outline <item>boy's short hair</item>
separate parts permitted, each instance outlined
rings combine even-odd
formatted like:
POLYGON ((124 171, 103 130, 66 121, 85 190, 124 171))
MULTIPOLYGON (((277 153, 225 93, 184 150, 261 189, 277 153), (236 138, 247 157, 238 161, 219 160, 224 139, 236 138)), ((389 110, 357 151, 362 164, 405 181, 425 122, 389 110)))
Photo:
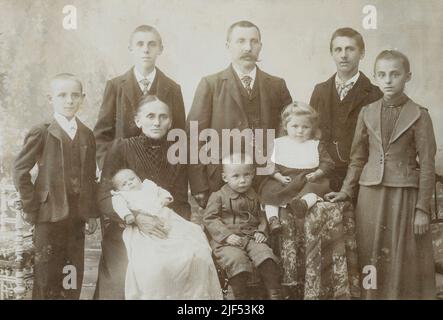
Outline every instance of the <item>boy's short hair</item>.
POLYGON ((401 60, 402 63, 407 74, 408 73, 410 72, 410 64, 409 60, 407 56, 401 52, 397 50, 384 50, 378 54, 375 60, 374 67, 374 74, 375 72, 375 68, 378 61, 383 59, 388 60, 401 60))
POLYGON ((155 95, 145 95, 141 97, 136 107, 134 116, 135 118, 138 114, 141 108, 145 105, 155 101, 159 101, 165 104, 168 108, 169 118, 170 116, 171 121, 173 120, 173 116, 169 106, 167 103, 160 99, 155 95))
POLYGON ((149 25, 140 25, 134 29, 130 36, 129 43, 129 45, 131 45, 135 33, 140 32, 144 32, 148 33, 148 32, 156 34, 159 40, 161 46, 163 46, 161 36, 157 29, 149 25))
POLYGON ((225 167, 227 165, 249 164, 254 167, 253 157, 247 153, 232 153, 223 157, 222 161, 223 171, 225 167))
POLYGON ((78 77, 73 74, 69 73, 59 73, 51 78, 50 81, 51 86, 53 82, 59 80, 71 80, 78 83, 80 87, 82 94, 83 92, 83 86, 81 81, 78 77))
POLYGON ((291 118, 295 116, 304 116, 308 117, 312 127, 313 134, 312 138, 316 138, 319 139, 321 134, 319 127, 319 115, 317 111, 309 105, 305 103, 297 101, 292 102, 292 103, 285 107, 281 115, 282 122, 281 125, 281 129, 282 133, 286 133, 286 127, 291 118))
POLYGON ((261 33, 259 28, 253 23, 249 21, 244 20, 236 22, 229 27, 227 33, 227 40, 229 43, 233 29, 237 27, 247 28, 251 28, 252 27, 257 29, 259 36, 259 40, 261 40, 261 33))
POLYGON ((335 31, 332 36, 330 42, 330 52, 332 52, 333 46, 333 40, 338 37, 347 37, 352 38, 356 41, 357 45, 362 52, 366 51, 365 50, 365 44, 362 35, 357 31, 351 28, 347 27, 343 28, 340 28, 335 31))

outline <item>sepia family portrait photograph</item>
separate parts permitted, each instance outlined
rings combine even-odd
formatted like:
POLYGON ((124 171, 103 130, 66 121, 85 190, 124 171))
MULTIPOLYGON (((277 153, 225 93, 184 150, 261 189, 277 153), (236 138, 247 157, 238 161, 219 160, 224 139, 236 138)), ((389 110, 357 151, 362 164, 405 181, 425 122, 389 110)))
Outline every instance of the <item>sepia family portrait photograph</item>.
MULTIPOLYGON (((246 301, 297 300, 443 300, 443 92, 443 1, 437 0, 97 0, 0 0, 0 229, 0 300, 243 300, 241 313, 263 315, 263 305, 254 305, 246 301)), ((196 313, 184 304, 177 315, 196 313)), ((239 314, 239 309, 228 309, 229 315, 239 314)))

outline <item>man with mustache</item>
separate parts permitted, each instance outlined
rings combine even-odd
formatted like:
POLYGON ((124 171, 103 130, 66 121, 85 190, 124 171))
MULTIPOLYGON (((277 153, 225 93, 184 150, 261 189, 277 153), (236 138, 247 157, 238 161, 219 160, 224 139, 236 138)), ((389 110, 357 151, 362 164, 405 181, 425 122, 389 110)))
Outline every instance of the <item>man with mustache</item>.
MULTIPOLYGON (((187 121, 188 138, 192 121, 198 122, 198 132, 208 128, 215 129, 221 138, 221 129, 237 129, 242 130, 247 128, 256 129, 276 129, 279 123, 280 114, 283 107, 291 103, 292 99, 284 80, 270 75, 260 70, 256 65, 262 47, 260 30, 256 25, 248 21, 238 21, 228 28, 226 46, 231 59, 231 65, 226 69, 220 72, 203 78, 198 85, 187 121)), ((211 193, 220 189, 223 185, 220 164, 210 164, 206 165, 199 163, 190 165, 189 173, 191 191, 199 205, 204 208, 211 193)), ((199 142, 200 149, 206 142, 199 142)), ((219 156, 223 157, 220 151, 219 156)))
POLYGON ((381 98, 382 93, 377 86, 372 85, 369 79, 359 69, 359 63, 365 55, 365 45, 361 34, 351 28, 340 28, 333 33, 330 43, 330 53, 336 65, 337 71, 333 76, 326 81, 316 85, 311 97, 310 105, 318 111, 322 139, 327 147, 328 152, 335 162, 335 170, 330 177, 330 186, 332 190, 339 191, 345 178, 348 165, 350 151, 359 112, 363 106, 367 105, 381 98))

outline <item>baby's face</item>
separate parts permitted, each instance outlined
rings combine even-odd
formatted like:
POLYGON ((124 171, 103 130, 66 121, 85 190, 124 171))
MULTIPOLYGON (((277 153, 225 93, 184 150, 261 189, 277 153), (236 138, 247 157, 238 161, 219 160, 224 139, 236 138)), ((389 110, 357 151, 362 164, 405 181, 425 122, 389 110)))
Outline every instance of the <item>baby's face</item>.
POLYGON ((125 170, 117 174, 117 175, 114 179, 116 188, 120 191, 125 191, 136 190, 140 189, 142 183, 140 179, 133 171, 129 170, 125 170))

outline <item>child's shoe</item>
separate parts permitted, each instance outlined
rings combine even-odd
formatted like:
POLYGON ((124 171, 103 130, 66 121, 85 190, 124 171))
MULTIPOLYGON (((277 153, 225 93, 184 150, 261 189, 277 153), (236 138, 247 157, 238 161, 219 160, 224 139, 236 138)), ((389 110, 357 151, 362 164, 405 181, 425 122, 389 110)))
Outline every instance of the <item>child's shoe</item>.
POLYGON ((283 300, 282 290, 280 289, 268 289, 269 300, 283 300))
POLYGON ((280 232, 282 227, 278 217, 274 216, 269 219, 269 226, 270 232, 271 234, 280 232))

